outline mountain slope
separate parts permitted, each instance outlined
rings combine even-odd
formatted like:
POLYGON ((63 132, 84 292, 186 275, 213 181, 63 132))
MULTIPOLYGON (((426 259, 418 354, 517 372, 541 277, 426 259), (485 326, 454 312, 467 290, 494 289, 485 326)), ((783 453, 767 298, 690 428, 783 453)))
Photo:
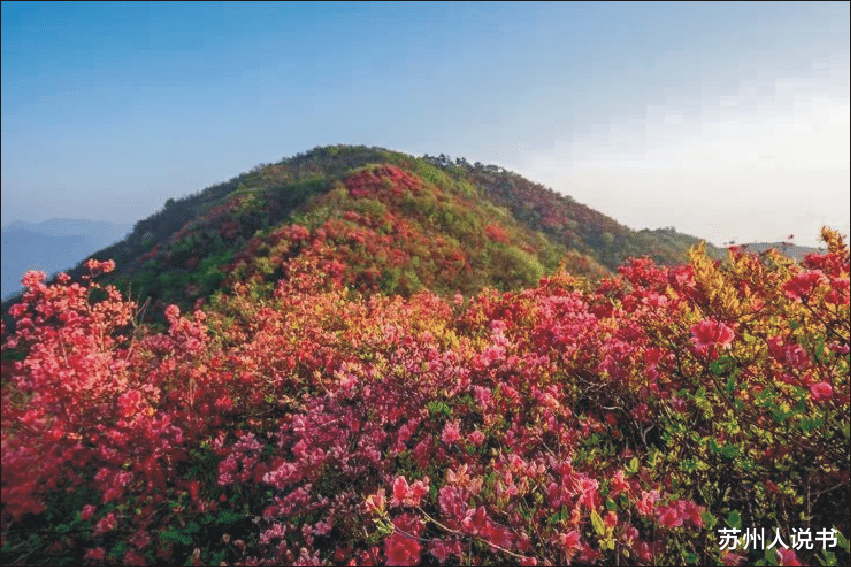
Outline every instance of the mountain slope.
MULTIPOLYGON (((661 264, 685 262, 685 251, 698 239, 673 233, 636 233, 594 210, 496 166, 469 165, 464 159, 451 164, 445 156, 417 158, 398 152, 360 146, 322 147, 275 164, 262 165, 233 179, 177 201, 170 199, 162 211, 140 222, 124 240, 95 254, 96 259, 115 259, 118 265, 113 281, 132 296, 187 305, 244 281, 269 291, 278 279, 317 270, 357 291, 409 295, 425 287, 439 293, 472 293, 486 286, 504 290, 536 285, 538 279, 563 264, 573 275, 596 280, 610 273, 628 256, 649 256, 661 264)), ((77 278, 85 272, 81 264, 69 274, 77 278)))

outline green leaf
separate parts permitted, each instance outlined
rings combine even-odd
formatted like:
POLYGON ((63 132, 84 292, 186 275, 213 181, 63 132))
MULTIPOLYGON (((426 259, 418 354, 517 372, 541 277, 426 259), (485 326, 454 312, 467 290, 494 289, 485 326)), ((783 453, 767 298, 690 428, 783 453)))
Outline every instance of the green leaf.
POLYGON ((830 566, 836 566, 837 562, 835 554, 824 549, 822 551, 822 557, 818 557, 822 565, 830 566))
POLYGON ((190 534, 199 533, 201 528, 200 529, 200 525, 195 522, 190 522, 183 530, 184 532, 190 534))
POLYGON ((773 547, 771 548, 766 548, 764 552, 765 564, 775 566, 773 565, 778 565, 777 556, 777 550, 773 547))
POLYGON ((714 438, 710 438, 709 441, 710 451, 714 454, 718 454, 720 451, 720 447, 717 442, 714 438))
POLYGON ((110 549, 109 554, 116 557, 122 557, 127 550, 128 546, 127 542, 119 542, 110 549))
POLYGON ((235 523, 243 517, 241 515, 230 510, 222 510, 217 518, 216 523, 220 525, 225 524, 229 525, 235 523))
POLYGON ((731 459, 735 458, 738 455, 739 449, 736 445, 726 444, 721 450, 721 454, 725 457, 731 459))
POLYGON ((597 533, 601 536, 605 535, 605 526, 601 518, 597 513, 596 510, 591 510, 591 521, 594 528, 597 533))
POLYGON ((726 521, 728 526, 731 528, 741 529, 742 521, 741 514, 737 511, 734 510, 729 513, 726 521))
POLYGON ((727 379, 726 384, 726 394, 730 394, 734 392, 736 387, 736 380, 734 375, 730 375, 727 379))
POLYGON ((566 520, 568 517, 566 510, 562 509, 550 516, 547 520, 548 524, 552 526, 557 526, 562 520, 566 520))
POLYGON ((637 473, 639 469, 639 462, 637 457, 633 457, 628 464, 626 469, 629 474, 633 475, 637 473))

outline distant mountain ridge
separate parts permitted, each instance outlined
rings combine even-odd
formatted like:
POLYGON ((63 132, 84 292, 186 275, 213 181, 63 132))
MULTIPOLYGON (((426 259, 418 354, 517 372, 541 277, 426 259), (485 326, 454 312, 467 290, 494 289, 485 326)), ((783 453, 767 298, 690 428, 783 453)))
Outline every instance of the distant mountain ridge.
POLYGON ((20 220, 16 220, 2 227, 3 231, 22 230, 48 235, 61 236, 72 234, 87 236, 100 239, 116 237, 120 239, 132 229, 133 225, 125 223, 116 223, 100 220, 61 218, 53 218, 37 223, 32 223, 20 220))
POLYGON ((799 262, 803 261, 806 255, 813 254, 826 254, 827 248, 818 248, 799 246, 793 244, 789 242, 754 242, 736 245, 745 250, 752 253, 761 253, 773 248, 782 254, 799 262))
POLYGON ((111 223, 106 221, 82 219, 55 218, 36 223, 17 220, 2 227, 0 234, 2 241, 2 278, 0 294, 4 299, 20 291, 23 272, 30 270, 40 270, 50 275, 56 272, 71 269, 88 256, 119 240, 132 229, 132 225, 111 223))

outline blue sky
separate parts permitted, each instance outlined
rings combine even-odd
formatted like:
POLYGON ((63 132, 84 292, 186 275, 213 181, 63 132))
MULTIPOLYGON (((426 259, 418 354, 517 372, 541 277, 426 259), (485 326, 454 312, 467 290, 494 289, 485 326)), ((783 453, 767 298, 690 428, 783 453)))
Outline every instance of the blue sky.
POLYGON ((2 224, 18 219, 35 222, 54 217, 89 218, 133 223, 159 210, 168 198, 190 194, 266 163, 323 145, 343 143, 385 147, 417 155, 440 153, 504 166, 591 206, 635 229, 669 226, 711 241, 776 241, 792 233, 800 245, 816 245, 820 225, 829 224, 849 233, 849 3, 490 3, 486 4, 282 3, 3 3, 2 10, 2 224))

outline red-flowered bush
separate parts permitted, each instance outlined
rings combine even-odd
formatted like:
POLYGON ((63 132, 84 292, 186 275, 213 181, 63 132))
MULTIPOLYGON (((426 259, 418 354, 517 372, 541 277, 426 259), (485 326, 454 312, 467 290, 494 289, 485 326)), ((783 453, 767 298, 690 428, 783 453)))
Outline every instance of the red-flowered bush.
MULTIPOLYGON (((758 526, 786 536, 803 527, 849 533, 849 374, 848 249, 837 235, 825 231, 829 254, 810 257, 803 266, 732 251, 729 262, 719 265, 694 250, 689 267, 663 268, 638 259, 591 291, 563 272, 544 279, 534 288, 501 294, 492 290, 448 301, 426 291, 409 298, 355 295, 342 286, 319 241, 315 253, 282 262, 283 277, 271 292, 237 281, 205 311, 165 310, 169 331, 158 335, 137 324, 135 304, 93 281, 45 286, 43 275, 28 273, 24 301, 11 310, 18 323, 14 335, 3 331, 2 404, 2 529, 4 562, 235 564, 601 563, 664 564, 766 561, 766 552, 720 549, 717 530, 758 526)), ((798 548, 770 556, 775 563, 830 561, 821 549, 798 548)), ((287 247, 308 237, 293 226, 279 240, 287 247)), ((840 535, 832 556, 839 564, 848 560, 847 542, 840 535)), ((325 228, 328 240, 352 237, 332 223, 325 228)), ((383 191, 365 173, 358 190, 383 191)), ((91 275, 112 270, 112 263, 91 262, 91 275)))

